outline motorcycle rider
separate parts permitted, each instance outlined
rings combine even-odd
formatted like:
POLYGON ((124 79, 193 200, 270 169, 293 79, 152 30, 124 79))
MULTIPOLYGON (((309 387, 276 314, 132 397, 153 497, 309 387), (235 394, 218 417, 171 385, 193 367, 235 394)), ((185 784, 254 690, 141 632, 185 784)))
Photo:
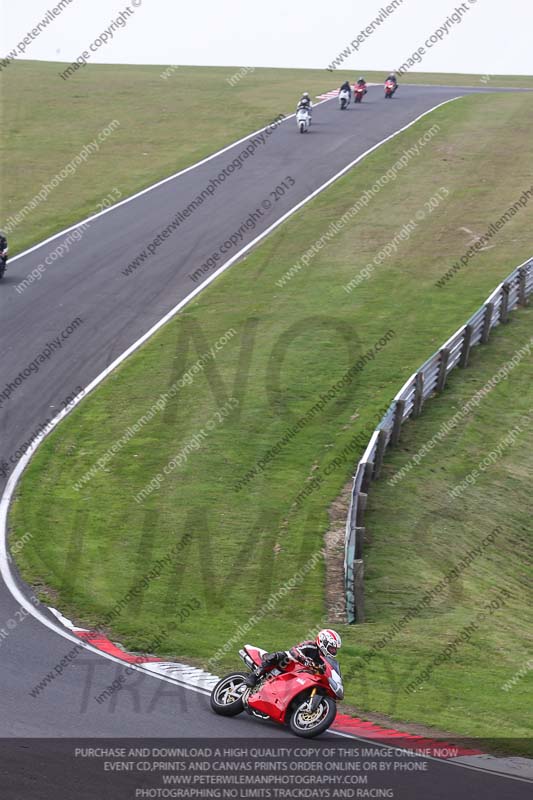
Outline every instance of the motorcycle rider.
POLYGON ((393 71, 387 76, 385 82, 390 81, 394 83, 394 93, 397 89, 398 87, 397 76, 396 78, 396 73, 397 72, 393 71))
POLYGON ((309 111, 310 118, 312 115, 312 104, 310 96, 308 92, 304 92, 298 103, 297 108, 297 113, 300 109, 305 108, 309 111))
POLYGON ((7 239, 4 232, 0 230, 0 260, 3 262, 4 268, 7 262, 8 250, 8 244, 7 239))
POLYGON ((260 667, 245 678, 245 684, 251 688, 255 687, 260 680, 275 667, 284 669, 292 660, 307 667, 311 667, 323 671, 325 667, 324 660, 329 656, 335 657, 342 644, 341 637, 332 629, 323 629, 318 634, 315 640, 307 640, 286 651, 281 651, 264 654, 260 667))
POLYGON ((367 93, 366 82, 365 78, 361 76, 357 81, 356 86, 357 84, 357 87, 363 88, 365 94, 367 93))
POLYGON ((352 92, 351 87, 349 82, 347 79, 340 88, 339 93, 341 93, 344 91, 348 91, 350 95, 350 99, 352 92))

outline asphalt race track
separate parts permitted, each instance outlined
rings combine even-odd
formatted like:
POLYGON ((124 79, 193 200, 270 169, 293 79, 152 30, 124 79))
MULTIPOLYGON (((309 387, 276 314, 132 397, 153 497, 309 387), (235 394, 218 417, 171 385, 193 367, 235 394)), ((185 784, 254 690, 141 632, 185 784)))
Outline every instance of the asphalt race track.
MULTIPOLYGON (((401 86, 393 101, 385 101, 380 87, 371 88, 362 105, 341 113, 335 99, 315 107, 311 132, 300 136, 293 118, 285 120, 179 229, 164 240, 155 253, 128 276, 122 272, 167 226, 177 211, 186 207, 248 145, 242 142, 205 163, 92 220, 69 254, 48 266, 39 279, 19 293, 15 288, 65 239, 66 233, 9 262, 7 274, 0 286, 0 391, 78 316, 84 323, 0 408, 0 466, 5 461, 9 475, 17 459, 16 453, 40 425, 59 412, 62 402, 80 387, 85 387, 133 343, 213 273, 209 272, 195 283, 190 277, 258 207, 264 211, 254 230, 247 230, 240 242, 227 253, 226 261, 362 154, 436 105, 476 90, 441 87, 401 86), (263 201, 289 177, 296 183, 267 210, 263 201)), ((0 643, 0 737, 292 737, 275 726, 263 725, 248 718, 225 720, 209 711, 206 695, 138 674, 114 699, 101 705, 92 699, 116 678, 118 664, 86 651, 36 699, 29 692, 73 647, 73 643, 29 615, 0 643)), ((0 743, 0 797, 34 798, 68 797, 61 785, 71 785, 57 743, 43 741, 31 745, 32 760, 25 758, 30 749, 19 741, 0 743), (31 769, 42 778, 37 788, 31 769)), ((422 777, 404 776, 400 797, 454 797, 494 799, 526 797, 527 783, 433 761, 426 778, 435 793, 425 792, 422 777)), ((110 796, 108 775, 91 776, 91 784, 77 783, 75 797, 119 797, 118 788, 132 776, 113 775, 118 794, 110 796)), ((3 582, 0 585, 0 628, 16 617, 19 605, 3 582)), ((339 739, 331 733, 320 739, 321 744, 339 739)), ((7 476, 0 478, 0 490, 3 491, 7 476)))

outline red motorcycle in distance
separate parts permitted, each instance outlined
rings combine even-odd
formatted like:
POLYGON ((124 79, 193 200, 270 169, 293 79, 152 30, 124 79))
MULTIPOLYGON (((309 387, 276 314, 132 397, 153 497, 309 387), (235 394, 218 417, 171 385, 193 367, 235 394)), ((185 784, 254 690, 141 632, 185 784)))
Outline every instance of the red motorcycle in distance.
POLYGON ((354 103, 361 103, 365 94, 367 93, 367 89, 366 84, 364 85, 354 84, 354 103))
POLYGON ((393 81, 389 80, 388 79, 385 83, 385 98, 388 99, 392 98, 396 90, 397 86, 393 81))
MULTIPOLYGON (((324 670, 302 665, 295 661, 290 660, 284 670, 274 668, 252 689, 245 684, 246 672, 236 672, 223 677, 211 691, 211 706, 214 712, 223 716, 235 716, 244 711, 257 718, 265 720, 269 719, 289 726, 293 733, 303 738, 312 738, 326 731, 334 721, 337 711, 337 700, 343 700, 344 692, 339 664, 335 658, 329 656, 325 659, 324 670)), ((251 645, 246 645, 238 653, 250 671, 260 666, 266 651, 251 645)))

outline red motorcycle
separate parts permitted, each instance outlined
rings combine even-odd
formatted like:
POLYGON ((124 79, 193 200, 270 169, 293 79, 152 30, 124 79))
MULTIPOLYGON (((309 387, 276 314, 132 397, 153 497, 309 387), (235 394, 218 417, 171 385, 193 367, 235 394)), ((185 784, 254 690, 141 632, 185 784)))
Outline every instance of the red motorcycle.
POLYGON ((392 98, 396 90, 397 86, 393 81, 389 80, 388 79, 385 83, 385 98, 388 99, 392 98))
MULTIPOLYGON (((223 677, 211 692, 211 706, 214 712, 223 716, 235 716, 244 711, 257 718, 265 720, 269 719, 289 726, 294 734, 306 738, 317 736, 327 730, 334 721, 337 711, 337 700, 343 700, 344 693, 339 664, 335 658, 328 656, 325 661, 323 670, 312 666, 306 666, 291 660, 283 670, 274 668, 252 689, 244 683, 247 674, 243 672, 236 672, 223 677)), ((250 671, 260 666, 266 651, 246 644, 238 653, 250 671)))
POLYGON ((367 87, 364 85, 354 84, 354 103, 361 103, 364 96, 367 92, 367 87))

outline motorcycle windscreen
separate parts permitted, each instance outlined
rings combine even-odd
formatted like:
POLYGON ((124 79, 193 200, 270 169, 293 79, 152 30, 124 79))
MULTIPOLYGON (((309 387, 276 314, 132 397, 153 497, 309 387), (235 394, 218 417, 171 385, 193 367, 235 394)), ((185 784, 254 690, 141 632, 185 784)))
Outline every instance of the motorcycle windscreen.
POLYGON ((330 668, 331 672, 328 679, 330 686, 339 699, 342 699, 344 695, 343 685, 340 667, 338 660, 331 656, 327 656, 326 659, 330 668))

